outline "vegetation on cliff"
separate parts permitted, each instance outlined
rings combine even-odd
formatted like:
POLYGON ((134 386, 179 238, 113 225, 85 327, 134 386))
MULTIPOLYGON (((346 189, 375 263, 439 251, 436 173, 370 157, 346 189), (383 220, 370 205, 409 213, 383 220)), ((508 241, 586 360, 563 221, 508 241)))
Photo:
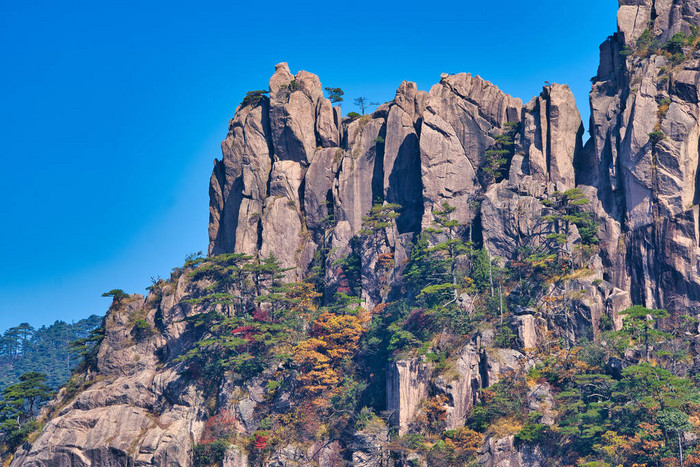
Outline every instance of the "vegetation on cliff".
MULTIPOLYGON (((319 271, 306 282, 284 282, 284 271, 274 257, 261 260, 242 254, 222 255, 200 260, 188 274, 209 281, 206 294, 185 302, 202 310, 187 321, 200 340, 192 350, 180 357, 189 375, 202 381, 204 391, 211 391, 210 416, 203 438, 195 449, 197 463, 207 465, 221 461, 228 445, 242 446, 253 463, 261 462, 278 449, 295 444, 344 443, 369 425, 386 431, 390 414, 386 412, 386 369, 392 360, 417 356, 443 374, 448 372, 461 348, 489 328, 495 330, 495 346, 519 348, 511 319, 514 308, 534 307, 549 315, 566 314, 565 327, 571 327, 572 299, 566 286, 582 274, 598 243, 596 223, 587 208, 588 201, 580 190, 558 191, 541 202, 548 209, 542 218, 543 228, 535 237, 523 239, 519 257, 507 263, 464 239, 463 225, 452 219, 453 207, 446 203, 434 212, 434 224, 416 238, 399 283, 388 281, 394 266, 392 251, 387 252, 381 232, 392 228, 399 205, 376 206, 366 218, 355 244, 366 246, 378 260, 374 267, 387 299, 369 311, 361 307, 357 287, 359 257, 335 262, 343 269, 340 284, 324 283, 325 272, 319 271), (257 380, 267 401, 257 429, 251 435, 239 432, 236 417, 217 405, 215 396, 226 379, 241 384, 257 380), (571 240, 574 226, 579 235, 577 243, 571 240)), ((431 465, 465 464, 475 460, 479 447, 488 437, 514 435, 518 444, 537 446, 564 464, 633 462, 650 465, 695 462, 694 420, 700 419, 700 391, 687 375, 690 347, 682 338, 694 321, 688 316, 670 333, 659 330, 658 320, 669 316, 665 311, 634 307, 622 313, 624 325, 616 331, 606 316, 596 342, 574 341, 567 334, 545 334, 529 352, 531 363, 478 392, 478 402, 459 429, 446 429, 447 398, 438 394, 427 397, 405 435, 394 434, 383 445, 386 455, 405 460, 415 453, 426 458, 431 465), (537 387, 547 387, 548 401, 533 409, 530 396, 537 387)))

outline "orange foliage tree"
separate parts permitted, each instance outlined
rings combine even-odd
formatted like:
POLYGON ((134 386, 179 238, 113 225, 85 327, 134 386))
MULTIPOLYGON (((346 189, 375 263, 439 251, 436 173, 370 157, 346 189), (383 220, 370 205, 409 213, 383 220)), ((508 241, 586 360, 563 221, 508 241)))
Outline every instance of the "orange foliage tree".
POLYGON ((325 311, 314 321, 311 331, 311 337, 299 343, 295 348, 294 360, 298 367, 299 373, 297 379, 301 386, 301 392, 310 397, 313 405, 317 407, 326 407, 330 397, 338 393, 343 376, 343 372, 348 366, 352 357, 358 349, 358 344, 363 331, 363 324, 367 322, 367 317, 365 313, 353 314, 338 314, 325 311))

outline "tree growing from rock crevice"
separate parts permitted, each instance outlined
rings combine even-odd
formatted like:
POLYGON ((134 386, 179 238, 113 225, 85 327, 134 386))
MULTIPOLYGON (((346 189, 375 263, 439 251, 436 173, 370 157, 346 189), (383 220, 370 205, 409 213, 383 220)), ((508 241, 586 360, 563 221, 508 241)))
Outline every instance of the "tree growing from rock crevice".
POLYGON ((339 103, 343 101, 344 92, 341 88, 325 87, 324 89, 327 95, 327 97, 333 105, 334 104, 339 103))
POLYGON ((547 235, 546 239, 553 251, 555 251, 560 261, 568 264, 568 270, 572 271, 576 265, 574 258, 574 246, 571 240, 572 226, 576 226, 582 241, 584 245, 597 245, 597 226, 591 213, 582 208, 591 202, 580 189, 574 188, 563 192, 557 191, 541 203, 549 209, 549 213, 542 217, 543 221, 547 222, 551 227, 552 232, 547 235))
POLYGON ((365 115, 365 111, 370 107, 379 105, 379 103, 375 102, 371 102, 365 97, 360 97, 354 99, 354 103, 361 111, 361 115, 365 115))

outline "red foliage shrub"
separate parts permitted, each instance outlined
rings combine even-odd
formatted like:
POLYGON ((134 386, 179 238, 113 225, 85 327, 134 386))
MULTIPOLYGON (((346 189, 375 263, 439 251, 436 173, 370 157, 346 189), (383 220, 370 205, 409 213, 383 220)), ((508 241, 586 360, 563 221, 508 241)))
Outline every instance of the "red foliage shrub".
POLYGON ((257 334, 261 331, 255 327, 249 326, 241 326, 236 328, 232 329, 231 333, 235 336, 240 337, 247 340, 251 342, 254 340, 256 334, 257 334))
POLYGON ((217 440, 226 439, 233 435, 236 431, 236 426, 238 423, 235 415, 228 411, 223 411, 207 419, 201 439, 202 444, 210 443, 217 440))
POLYGON ((268 437, 256 433, 255 435, 254 448, 258 450, 263 450, 267 447, 268 443, 268 437))
POLYGON ((422 330, 430 327, 431 323, 431 319, 424 309, 413 309, 410 313, 405 323, 405 329, 410 330, 408 331, 422 330))
POLYGON ((260 309, 261 308, 256 308, 253 314, 253 319, 256 321, 265 322, 269 322, 270 320, 269 314, 268 311, 260 309))

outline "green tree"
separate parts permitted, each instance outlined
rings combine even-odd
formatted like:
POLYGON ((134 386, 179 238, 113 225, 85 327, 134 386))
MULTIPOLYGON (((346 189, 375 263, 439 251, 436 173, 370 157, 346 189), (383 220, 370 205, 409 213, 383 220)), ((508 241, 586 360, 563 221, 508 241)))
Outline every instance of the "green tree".
POLYGON ((663 48, 667 51, 673 55, 683 55, 683 49, 687 44, 688 38, 684 32, 678 32, 665 44, 663 48))
POLYGON ((84 359, 86 365, 89 367, 95 366, 97 362, 97 352, 101 343, 104 338, 105 331, 104 327, 100 326, 90 331, 87 336, 76 339, 69 343, 70 350, 84 359))
POLYGON ((251 106, 255 106, 267 99, 266 94, 269 92, 266 90, 254 90, 252 91, 247 91, 246 95, 241 103, 241 107, 251 106))
POLYGON ((284 272, 291 268, 283 269, 278 260, 274 254, 270 254, 267 258, 260 260, 256 258, 244 265, 243 269, 250 272, 255 292, 255 296, 260 296, 266 290, 280 285, 280 281, 284 276, 284 272))
POLYGON ((438 209, 434 209, 432 226, 424 231, 417 239, 411 251, 411 255, 403 274, 412 302, 419 306, 428 308, 427 313, 416 309, 407 319, 404 328, 394 334, 397 339, 407 342, 412 341, 412 330, 423 329, 422 334, 429 324, 436 330, 449 330, 458 334, 465 334, 469 331, 472 320, 472 309, 465 311, 459 302, 461 294, 465 292, 475 294, 472 280, 467 273, 474 265, 474 251, 470 242, 465 241, 463 237, 463 225, 454 218, 455 208, 444 202, 438 209), (430 323, 422 323, 427 319, 430 323))
POLYGON ((70 324, 58 320, 52 325, 35 329, 26 324, 11 328, 0 338, 0 391, 7 386, 19 382, 19 377, 23 374, 32 371, 37 371, 47 375, 47 384, 53 389, 57 389, 69 378, 72 369, 80 363, 80 354, 70 347, 70 342, 86 337, 91 330, 100 326, 102 317, 94 315, 86 319, 70 324))
POLYGON ((618 334, 630 339, 633 345, 639 345, 643 347, 644 351, 644 360, 649 363, 650 356, 650 348, 656 344, 668 340, 671 335, 656 328, 656 320, 669 317, 669 313, 665 310, 661 309, 648 309, 640 305, 636 305, 619 313, 623 316, 623 328, 618 334))
POLYGON ((130 297, 124 290, 120 289, 113 289, 109 291, 102 294, 102 297, 110 297, 113 299, 113 303, 118 305, 122 303, 122 302, 130 297))
POLYGON ((394 225, 395 219, 399 216, 397 211, 402 207, 397 204, 385 203, 387 204, 375 204, 371 209, 368 215, 362 217, 362 228, 359 233, 363 237, 368 239, 377 255, 381 254, 384 246, 386 246, 386 234, 384 230, 394 225))
POLYGON ((499 181, 505 177, 505 172, 507 165, 514 153, 514 138, 518 131, 520 125, 516 122, 507 122, 505 125, 505 133, 493 135, 494 143, 485 153, 484 163, 481 169, 481 177, 482 183, 486 186, 499 181))
POLYGON ((469 257, 474 254, 470 243, 463 240, 461 232, 463 224, 452 217, 456 209, 446 202, 433 211, 433 222, 431 227, 426 229, 417 239, 411 252, 411 257, 404 274, 407 283, 419 302, 430 307, 440 305, 445 306, 457 300, 459 290, 463 288, 464 273, 458 266, 458 257, 469 257), (435 243, 431 247, 429 239, 433 238, 435 243))
POLYGON ((21 376, 19 382, 5 388, 2 392, 2 400, 0 400, 0 439, 12 452, 25 441, 28 434, 35 429, 36 425, 33 420, 42 404, 50 399, 52 392, 46 384, 46 376, 37 372, 30 372, 21 376))
POLYGON ((589 212, 582 209, 590 203, 581 189, 575 188, 564 192, 556 191, 548 199, 542 200, 542 204, 549 208, 549 213, 541 218, 550 224, 552 232, 545 237, 553 250, 557 252, 559 259, 567 263, 570 271, 574 268, 574 249, 570 240, 571 234, 571 225, 577 225, 582 241, 585 245, 597 244, 597 225, 589 212))
POLYGON ((344 92, 341 88, 325 87, 324 89, 327 95, 327 97, 331 102, 333 104, 339 103, 343 101, 344 92))

